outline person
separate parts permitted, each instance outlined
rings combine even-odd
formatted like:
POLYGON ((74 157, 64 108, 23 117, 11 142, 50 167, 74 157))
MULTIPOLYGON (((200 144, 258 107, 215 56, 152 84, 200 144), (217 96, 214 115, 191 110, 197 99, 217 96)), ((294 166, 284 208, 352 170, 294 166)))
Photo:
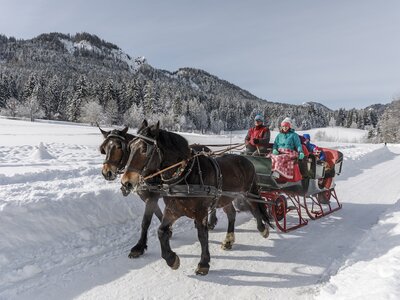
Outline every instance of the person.
POLYGON ((300 140, 299 136, 291 127, 291 121, 288 117, 282 121, 281 125, 280 132, 276 137, 274 142, 272 154, 270 155, 272 162, 272 169, 271 167, 273 177, 282 176, 288 179, 294 179, 294 163, 297 158, 301 160, 304 158, 304 154, 300 140))
POLYGON ((318 160, 322 161, 326 161, 326 156, 324 151, 320 148, 316 146, 315 146, 313 150, 313 154, 315 155, 318 160))
POLYGON ((310 134, 305 133, 304 135, 303 133, 304 143, 306 146, 307 150, 311 153, 313 153, 315 147, 316 147, 315 145, 311 143, 311 139, 310 134))
POLYGON ((273 154, 278 155, 286 150, 297 151, 299 160, 304 158, 304 154, 300 140, 298 135, 291 127, 291 120, 287 117, 281 124, 280 133, 276 136, 273 147, 273 154))
POLYGON ((255 126, 249 129, 247 134, 245 138, 246 150, 246 154, 261 153, 266 153, 267 149, 270 139, 270 131, 268 127, 264 125, 264 120, 263 115, 257 114, 254 119, 255 126))
POLYGON ((310 134, 306 134, 303 134, 304 142, 308 151, 316 156, 319 160, 324 161, 326 160, 326 156, 322 149, 311 143, 311 139, 310 134))

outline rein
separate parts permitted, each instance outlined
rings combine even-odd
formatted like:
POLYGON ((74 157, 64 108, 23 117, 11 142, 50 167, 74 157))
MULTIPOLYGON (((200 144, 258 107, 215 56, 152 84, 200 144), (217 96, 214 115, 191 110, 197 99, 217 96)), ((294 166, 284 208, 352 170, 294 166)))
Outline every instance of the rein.
MULTIPOLYGON (((181 169, 184 169, 187 165, 189 161, 199 156, 216 156, 221 155, 233 149, 239 149, 245 145, 244 143, 239 143, 241 144, 234 144, 233 146, 217 151, 208 152, 202 151, 187 159, 183 160, 180 161, 174 164, 156 172, 145 177, 143 177, 143 181, 150 179, 164 173, 165 172, 169 170, 178 166, 181 166, 181 169)), ((153 139, 149 138, 145 138, 154 142, 154 143, 157 142, 153 139)), ((138 137, 143 138, 143 136, 137 135, 138 137)), ((213 146, 211 145, 203 145, 206 146, 213 146)))
MULTIPOLYGON (((187 165, 189 161, 201 155, 205 155, 201 152, 187 159, 183 160, 156 172, 145 177, 143 177, 143 181, 150 179, 164 173, 169 170, 178 166, 181 166, 181 169, 184 169, 187 165)), ((165 179, 164 181, 166 181, 165 179)))
POLYGON ((234 144, 233 146, 229 147, 228 147, 225 149, 209 152, 212 154, 218 156, 216 155, 221 155, 234 149, 241 150, 243 147, 244 149, 245 143, 241 143, 239 144, 234 144))
MULTIPOLYGON (((140 170, 130 166, 126 167, 128 171, 133 171, 140 174, 143 183, 147 180, 155 177, 161 175, 162 181, 167 183, 175 179, 179 178, 184 171, 189 162, 200 156, 209 156, 209 157, 221 155, 233 149, 240 149, 245 147, 245 143, 228 144, 208 145, 203 145, 206 146, 222 147, 229 146, 227 148, 216 151, 207 152, 201 151, 187 159, 182 160, 165 168, 153 173, 146 176, 142 175, 146 169, 147 164, 153 156, 155 151, 157 151, 161 163, 163 160, 160 150, 157 144, 157 140, 140 134, 135 134, 135 138, 129 143, 131 143, 137 139, 142 139, 147 145, 146 161, 144 163, 144 168, 140 170), (178 169, 174 174, 172 178, 168 179, 163 178, 162 174, 176 167, 180 167, 178 169)), ((131 151, 128 159, 128 163, 131 162, 134 153, 131 151)))

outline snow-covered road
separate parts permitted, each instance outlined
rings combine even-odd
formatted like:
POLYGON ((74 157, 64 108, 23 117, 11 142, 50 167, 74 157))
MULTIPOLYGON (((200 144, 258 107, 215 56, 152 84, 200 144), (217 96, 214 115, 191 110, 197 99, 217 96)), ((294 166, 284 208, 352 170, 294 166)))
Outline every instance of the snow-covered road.
MULTIPOLYGON (((255 222, 246 212, 237 215, 236 240, 232 251, 222 251, 220 244, 225 236, 226 216, 218 211, 219 223, 210 236, 211 269, 209 275, 202 277, 193 274, 199 260, 200 250, 192 220, 182 218, 175 224, 171 244, 181 259, 181 267, 175 271, 171 270, 160 257, 159 243, 156 234, 158 222, 154 217, 149 234, 149 247, 144 256, 133 260, 127 258, 130 249, 138 239, 143 205, 137 196, 122 197, 119 191, 119 182, 105 182, 100 173, 102 158, 97 149, 102 139, 96 128, 55 124, 40 124, 18 121, 0 120, 0 299, 213 299, 307 299, 317 297, 325 298, 338 296, 346 298, 346 267, 350 268, 359 260, 377 258, 390 250, 399 252, 395 242, 378 252, 379 244, 371 246, 370 232, 383 233, 378 222, 381 217, 400 220, 399 213, 388 217, 387 212, 400 210, 397 202, 400 198, 400 145, 385 147, 378 145, 335 143, 320 143, 324 146, 337 147, 345 154, 344 170, 337 182, 337 193, 343 204, 343 209, 320 220, 310 221, 308 225, 291 233, 283 234, 272 230, 269 239, 263 239, 256 230, 255 222), (369 257, 356 247, 361 244, 373 247, 375 256, 369 257)), ((230 141, 231 136, 201 136, 185 134, 190 142, 219 143, 230 141)), ((387 297, 400 296, 398 286, 386 287, 387 297)), ((243 135, 233 136, 233 142, 242 140, 243 135)), ((395 269, 392 273, 399 277, 400 271, 395 269)), ((368 296, 367 290, 360 296, 368 296)), ((398 256, 390 256, 391 261, 398 256)))

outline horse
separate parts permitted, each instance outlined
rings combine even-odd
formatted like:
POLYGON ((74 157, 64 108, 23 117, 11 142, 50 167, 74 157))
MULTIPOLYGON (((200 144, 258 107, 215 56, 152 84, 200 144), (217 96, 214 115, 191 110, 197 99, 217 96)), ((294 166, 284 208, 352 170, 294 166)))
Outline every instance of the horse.
MULTIPOLYGON (((106 157, 103 163, 102 174, 105 179, 109 181, 115 180, 118 175, 124 169, 129 156, 129 152, 128 143, 135 137, 127 132, 129 127, 126 127, 122 130, 118 130, 106 131, 99 128, 104 138, 104 140, 99 148, 101 154, 106 155, 106 157)), ((161 223, 163 215, 158 203, 158 199, 160 198, 160 194, 156 192, 152 192, 145 190, 137 192, 139 196, 145 204, 145 208, 141 226, 141 232, 139 240, 131 249, 128 257, 132 259, 143 255, 147 247, 147 234, 154 213, 161 223)))
MULTIPOLYGON (((220 157, 213 158, 203 154, 193 154, 186 139, 178 134, 159 128, 159 121, 156 125, 148 126, 142 126, 135 138, 129 142, 130 154, 125 171, 121 179, 122 186, 129 191, 157 187, 161 184, 175 182, 169 186, 174 186, 182 191, 189 191, 191 186, 199 186, 214 192, 201 196, 190 194, 183 196, 171 194, 164 196, 165 207, 161 224, 158 230, 158 237, 160 242, 162 255, 168 266, 175 270, 179 268, 180 264, 179 256, 170 248, 168 229, 176 220, 183 216, 194 219, 201 247, 201 258, 195 271, 196 275, 207 275, 209 271, 210 254, 209 252, 207 218, 209 210, 221 207, 227 207, 229 224, 225 241, 234 239, 233 231, 234 223, 231 218, 232 214, 229 210, 234 210, 233 205, 229 205, 235 199, 240 197, 247 199, 255 196, 259 201, 258 190, 255 180, 256 176, 254 167, 251 162, 241 155, 227 154, 220 157), (161 172, 161 176, 155 175, 161 172)), ((269 236, 269 230, 267 225, 271 226, 264 203, 251 201, 252 213, 257 221, 257 228, 264 238, 269 236)))
MULTIPOLYGON (((105 179, 109 181, 115 180, 125 167, 129 156, 129 149, 127 146, 130 141, 134 138, 134 135, 128 133, 128 127, 126 127, 122 130, 115 129, 111 131, 102 130, 99 125, 98 127, 104 138, 104 140, 99 148, 101 154, 105 155, 106 157, 103 163, 102 174, 105 179)), ((141 224, 141 233, 138 242, 132 247, 128 256, 130 259, 141 257, 147 248, 147 240, 148 230, 154 213, 161 222, 163 216, 160 208, 158 204, 158 199, 162 196, 156 192, 150 192, 146 190, 142 190, 137 193, 145 204, 145 209, 141 224)), ((211 151, 210 149, 201 145, 195 144, 189 146, 197 151, 211 151)), ((210 218, 209 227, 214 229, 217 219, 214 211, 210 218)), ((123 194, 127 196, 125 189, 122 189, 123 194)))

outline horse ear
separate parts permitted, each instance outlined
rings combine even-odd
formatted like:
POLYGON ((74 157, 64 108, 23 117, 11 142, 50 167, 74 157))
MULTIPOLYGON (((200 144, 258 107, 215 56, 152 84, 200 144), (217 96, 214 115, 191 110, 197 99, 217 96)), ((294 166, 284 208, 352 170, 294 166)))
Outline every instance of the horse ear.
POLYGON ((138 129, 137 131, 138 133, 145 128, 148 127, 148 123, 146 119, 144 119, 141 125, 138 129))
POLYGON ((128 132, 129 126, 126 126, 121 132, 122 134, 126 134, 128 132))
POLYGON ((98 123, 96 123, 104 138, 106 138, 110 132, 105 131, 101 129, 98 123))
POLYGON ((159 134, 160 121, 158 121, 155 127, 155 134, 156 140, 158 138, 159 134))

